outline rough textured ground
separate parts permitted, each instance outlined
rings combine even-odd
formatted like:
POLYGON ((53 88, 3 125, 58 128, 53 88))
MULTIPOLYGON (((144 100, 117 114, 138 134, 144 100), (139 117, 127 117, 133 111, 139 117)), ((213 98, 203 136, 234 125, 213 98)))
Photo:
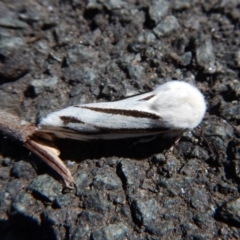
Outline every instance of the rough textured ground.
POLYGON ((66 240, 85 239, 99 240, 142 239, 240 239, 240 198, 239 194, 240 172, 240 136, 230 123, 238 128, 240 117, 239 99, 240 95, 239 71, 240 67, 240 0, 154 0, 150 1, 138 0, 84 0, 0 0, 0 108, 20 116, 25 120, 35 123, 49 112, 73 104, 116 100, 137 93, 153 89, 155 85, 174 79, 184 80, 195 84, 204 94, 208 103, 208 111, 200 128, 184 136, 167 159, 158 147, 161 143, 161 138, 149 143, 138 143, 128 141, 81 143, 62 141, 58 143, 62 152, 62 158, 70 169, 77 183, 76 191, 63 192, 62 187, 52 171, 26 149, 1 135, 0 144, 0 238, 5 240, 20 239, 62 239, 66 240))

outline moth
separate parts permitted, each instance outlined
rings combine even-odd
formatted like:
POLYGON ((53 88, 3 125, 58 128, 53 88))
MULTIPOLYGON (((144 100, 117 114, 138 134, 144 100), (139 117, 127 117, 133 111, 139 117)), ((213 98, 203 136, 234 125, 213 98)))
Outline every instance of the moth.
POLYGON ((75 182, 70 172, 66 167, 58 156, 60 153, 55 147, 40 141, 38 137, 43 135, 60 138, 82 140, 84 141, 98 139, 112 139, 141 137, 157 135, 163 133, 167 135, 177 136, 180 138, 183 133, 192 129, 199 125, 203 118, 206 110, 206 103, 203 94, 195 87, 188 83, 181 81, 170 81, 159 86, 153 91, 133 96, 119 101, 94 103, 71 106, 49 114, 41 120, 33 135, 25 143, 26 147, 39 156, 50 166, 59 173, 63 180, 64 184, 68 187, 75 182))
POLYGON ((196 127, 201 122, 206 110, 206 105, 203 94, 195 87, 183 81, 171 81, 157 87, 156 89, 150 92, 130 97, 119 101, 94 103, 77 105, 73 106, 51 113, 41 120, 37 131, 42 132, 50 133, 59 138, 67 138, 79 140, 104 139, 113 139, 139 137, 159 134, 164 132, 170 134, 174 132, 181 134, 196 127))

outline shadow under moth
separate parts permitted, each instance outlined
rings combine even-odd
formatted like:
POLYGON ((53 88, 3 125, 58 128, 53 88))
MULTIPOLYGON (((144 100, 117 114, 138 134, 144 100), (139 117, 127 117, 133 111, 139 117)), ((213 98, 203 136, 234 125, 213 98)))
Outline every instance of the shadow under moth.
POLYGON ((43 160, 59 174, 64 185, 70 188, 75 183, 71 173, 59 157, 60 151, 51 143, 56 138, 74 139, 84 141, 99 139, 119 139, 152 136, 163 133, 169 135, 181 137, 184 132, 191 130, 200 124, 204 116, 206 109, 206 105, 204 97, 198 89, 188 83, 181 81, 170 81, 159 86, 152 91, 127 98, 119 101, 94 103, 71 106, 49 114, 41 120, 37 127, 30 124, 24 121, 20 121, 17 117, 4 112, 0 112, 0 131, 9 136, 21 142, 30 150, 37 155, 43 160))

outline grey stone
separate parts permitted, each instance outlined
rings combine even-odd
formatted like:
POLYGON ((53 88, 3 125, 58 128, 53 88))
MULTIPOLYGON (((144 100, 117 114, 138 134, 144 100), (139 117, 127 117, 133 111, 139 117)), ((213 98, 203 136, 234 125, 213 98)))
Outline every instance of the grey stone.
POLYGON ((219 211, 221 217, 226 221, 234 221, 236 223, 240 224, 240 198, 236 198, 238 199, 235 199, 226 203, 221 209, 220 212, 219 211))
POLYGON ((168 190, 169 192, 170 193, 175 196, 181 195, 184 191, 185 193, 185 189, 189 188, 194 181, 194 178, 189 177, 185 177, 169 178, 170 179, 164 178, 162 177, 159 182, 160 185, 168 190))
POLYGON ((105 69, 106 73, 110 74, 114 72, 119 71, 119 68, 116 62, 117 61, 111 61, 106 67, 105 69))
POLYGON ((178 10, 185 10, 190 8, 191 4, 191 0, 174 0, 172 7, 173 5, 173 9, 178 10))
POLYGON ((180 171, 181 174, 193 177, 195 177, 197 174, 201 165, 201 160, 195 159, 190 159, 190 160, 186 162, 183 166, 180 171))
POLYGON ((206 73, 208 73, 212 74, 216 72, 215 57, 215 55, 213 51, 213 46, 211 40, 206 40, 208 41, 204 41, 196 50, 196 59, 199 66, 203 68, 206 73))
POLYGON ((109 200, 110 201, 114 203, 115 204, 124 204, 125 200, 125 195, 123 193, 117 192, 119 193, 110 193, 108 194, 109 200))
MULTIPOLYGON (((101 11, 103 10, 103 6, 102 3, 97 0, 88 0, 88 3, 86 7, 88 10, 96 10, 101 11)), ((76 7, 78 4, 81 5, 80 3, 82 3, 82 1, 80 0, 73 0, 73 3, 76 7)))
POLYGON ((65 45, 70 43, 72 39, 71 38, 70 36, 69 38, 68 31, 68 25, 62 24, 60 25, 58 25, 54 30, 55 35, 58 43, 60 45, 65 45))
POLYGON ((214 235, 213 234, 209 234, 203 233, 199 231, 196 232, 188 235, 189 239, 204 240, 213 239, 214 237, 214 235))
POLYGON ((57 77, 49 77, 51 78, 39 79, 35 79, 31 81, 30 81, 29 85, 33 88, 35 94, 38 95, 44 92, 45 91, 52 92, 56 89, 58 82, 58 81, 57 77))
POLYGON ((161 222, 161 223, 160 227, 159 225, 151 225, 147 226, 146 231, 150 233, 151 234, 157 235, 158 236, 170 235, 171 234, 169 233, 174 231, 176 227, 172 224, 174 223, 168 222, 161 222))
POLYGON ((118 10, 113 11, 115 12, 119 11, 119 17, 123 23, 129 23, 127 30, 131 30, 130 31, 135 27, 133 26, 140 25, 145 18, 144 14, 143 14, 137 10, 137 9, 133 7, 134 8, 128 8, 128 6, 125 1, 125 5, 123 5, 123 7, 118 10))
POLYGON ((126 236, 128 232, 128 228, 123 223, 119 223, 117 224, 111 224, 104 228, 100 230, 96 231, 93 232, 91 236, 93 240, 122 240, 126 236))
POLYGON ((23 76, 30 71, 30 66, 29 61, 30 63, 30 58, 28 54, 24 54, 20 51, 21 52, 15 51, 12 52, 12 53, 5 57, 4 63, 0 65, 0 77, 5 79, 6 80, 16 80, 23 76))
POLYGON ((10 194, 1 189, 0 192, 0 208, 3 208, 7 206, 7 204, 8 206, 11 200, 10 194))
POLYGON ((19 178, 27 179, 28 180, 34 178, 36 175, 36 173, 34 169, 31 164, 23 161, 18 161, 20 162, 16 162, 11 170, 11 174, 16 177, 19 178))
POLYGON ((90 226, 102 226, 104 223, 104 216, 103 218, 102 214, 96 213, 88 210, 84 210, 79 214, 78 218, 78 222, 83 223, 81 222, 85 222, 89 223, 90 226))
POLYGON ((64 194, 66 195, 61 195, 57 196, 57 197, 54 201, 54 205, 59 208, 63 208, 68 206, 72 204, 73 204, 73 202, 71 196, 68 194, 64 194))
POLYGON ((32 194, 34 194, 43 199, 51 202, 53 201, 60 195, 62 187, 60 183, 59 183, 48 175, 44 174, 37 177, 29 184, 28 189, 34 193, 32 194))
POLYGON ((161 169, 164 175, 169 177, 170 176, 177 172, 179 169, 181 165, 179 160, 174 157, 173 158, 172 156, 168 158, 166 162, 162 167, 161 169))
POLYGON ((237 67, 240 67, 240 50, 238 50, 235 54, 235 61, 237 65, 237 67))
POLYGON ((96 78, 95 70, 91 68, 87 67, 83 67, 79 68, 80 67, 75 68, 73 67, 69 67, 71 68, 67 68, 63 69, 64 80, 67 82, 73 82, 80 83, 84 84, 89 85, 93 84, 95 82, 96 78))
POLYGON ((72 88, 70 92, 70 97, 73 97, 78 96, 82 91, 83 93, 82 88, 82 84, 81 83, 79 84, 75 84, 72 88))
POLYGON ((233 160, 233 168, 235 176, 239 178, 240 180, 240 160, 233 160))
POLYGON ((69 65, 77 63, 82 64, 84 62, 88 61, 92 61, 95 55, 90 49, 88 49, 82 45, 81 44, 77 44, 79 45, 76 45, 69 50, 68 49, 66 60, 67 64, 69 65))
POLYGON ((90 183, 90 181, 87 173, 83 171, 81 171, 75 176, 74 177, 76 184, 77 192, 76 190, 76 195, 78 196, 82 195, 86 188, 90 183))
POLYGON ((145 32, 138 34, 137 38, 137 42, 140 43, 148 44, 152 44, 156 41, 156 37, 155 34, 154 34, 151 32, 145 32))
POLYGON ((223 182, 223 183, 218 184, 214 189, 215 191, 215 189, 222 194, 227 195, 232 194, 236 194, 238 191, 237 187, 232 186, 229 184, 223 182))
POLYGON ((192 233, 196 232, 198 229, 198 227, 196 226, 197 225, 190 222, 184 222, 181 224, 181 228, 185 230, 184 231, 188 234, 188 236, 192 233))
POLYGON ((225 123, 219 121, 214 125, 206 125, 205 128, 204 134, 207 136, 218 136, 222 139, 224 139, 231 138, 231 137, 233 133, 233 129, 230 125, 224 124, 225 123))
POLYGON ((93 182, 93 186, 98 189, 102 190, 106 189, 107 190, 113 190, 120 189, 122 187, 122 183, 116 173, 107 170, 101 173, 96 176, 95 177, 93 182))
POLYGON ((221 11, 225 10, 226 12, 230 11, 234 11, 232 10, 237 7, 238 1, 236 0, 230 0, 232 1, 224 0, 220 0, 216 2, 214 2, 208 1, 204 2, 203 7, 204 5, 204 10, 209 11, 217 11, 215 10, 221 11))
POLYGON ((209 159, 209 155, 207 151, 203 148, 199 146, 193 146, 195 147, 191 150, 190 155, 192 157, 193 157, 206 160, 209 159))
POLYGON ((43 212, 42 217, 45 221, 46 223, 57 226, 63 226, 63 225, 67 226, 71 225, 72 222, 77 220, 77 215, 80 213, 74 209, 70 208, 58 209, 54 210, 49 208, 43 212))
POLYGON ((54 15, 50 15, 44 18, 42 22, 42 28, 54 28, 58 25, 59 19, 59 17, 58 16, 53 14, 54 15))
POLYGON ((191 194, 190 202, 192 207, 194 208, 198 208, 199 210, 203 210, 209 206, 209 198, 205 189, 196 189, 193 194, 191 194))
MULTIPOLYGON (((240 120, 240 108, 239 104, 234 104, 230 103, 232 104, 226 103, 228 104, 225 104, 223 109, 221 109, 221 115, 227 118, 228 119, 230 119, 238 121, 240 120)), ((231 134, 231 131, 230 132, 231 134)))
MULTIPOLYGON (((104 84, 104 85, 101 91, 101 95, 102 94, 109 99, 111 99, 115 97, 116 95, 118 98, 123 97, 123 91, 120 84, 113 84, 108 81, 104 84)), ((123 78, 122 74, 119 75, 121 76, 117 76, 117 79, 114 77, 116 77, 115 75, 111 76, 116 80, 118 81, 122 78, 123 78)))
POLYGON ((37 213, 34 212, 39 210, 38 209, 35 205, 35 201, 28 193, 20 192, 20 193, 16 195, 13 199, 11 206, 11 215, 16 215, 14 214, 20 215, 26 217, 32 221, 36 224, 40 226, 41 222, 40 215, 37 213))
POLYGON ((6 56, 7 56, 12 52, 15 50, 23 48, 25 45, 25 40, 23 38, 19 37, 1 37, 0 40, 0 54, 6 56))
POLYGON ((142 175, 140 169, 136 166, 132 160, 129 160, 125 159, 127 160, 122 160, 120 164, 120 170, 119 168, 120 173, 123 178, 123 180, 126 184, 128 186, 135 185, 137 188, 140 184, 140 182, 142 178, 142 175))
POLYGON ((213 217, 213 213, 212 211, 209 211, 205 212, 197 212, 199 213, 195 216, 193 218, 194 221, 197 225, 199 227, 202 229, 205 229, 203 228, 210 230, 211 228, 212 232, 214 232, 216 228, 216 225, 213 217))
POLYGON ((144 71, 144 67, 143 67, 139 65, 137 65, 129 64, 127 68, 129 76, 131 79, 135 79, 139 80, 143 77, 144 71))
POLYGON ((85 191, 83 198, 83 205, 84 209, 88 209, 102 214, 107 214, 108 210, 109 212, 111 208, 111 205, 107 202, 106 198, 103 193, 103 192, 90 191, 88 192, 85 191))
POLYGON ((31 206, 34 205, 35 201, 35 199, 29 194, 28 193, 20 192, 13 198, 12 205, 11 204, 12 211, 16 211, 16 212, 24 214, 26 212, 28 212, 31 206))
MULTIPOLYGON (((4 166, 10 166, 11 164, 11 159, 9 157, 5 157, 4 159, 3 157, 2 164, 4 166)), ((2 91, 0 91, 0 98, 3 99, 5 98, 2 96, 1 95, 2 91)), ((4 108, 3 109, 5 108, 0 105, 0 108, 4 108)), ((7 98, 7 93, 6 96, 7 98)), ((1 100, 0 102, 1 104, 1 100)))
POLYGON ((10 194, 11 196, 15 196, 19 191, 20 193, 20 189, 21 191, 24 185, 23 182, 17 179, 15 179, 13 180, 8 182, 7 186, 6 187, 6 192, 10 194))
POLYGON ((164 20, 159 23, 153 30, 153 31, 156 35, 159 38, 168 36, 173 33, 179 30, 180 26, 177 20, 174 16, 167 16, 164 20))
POLYGON ((0 18, 0 26, 3 27, 12 28, 19 29, 23 29, 28 27, 28 25, 24 22, 15 18, 12 17, 14 16, 6 16, 2 18, 0 18))
POLYGON ((0 167, 0 179, 3 180, 7 180, 8 179, 10 175, 10 171, 9 168, 5 167, 0 167))
POLYGON ((165 212, 163 218, 164 216, 164 220, 169 221, 173 221, 181 218, 181 215, 178 213, 177 213, 175 209, 169 209, 169 211, 165 212))
POLYGON ((34 46, 37 52, 41 54, 43 57, 44 55, 44 59, 40 60, 45 63, 45 56, 47 59, 47 57, 50 53, 51 50, 50 49, 49 43, 45 40, 43 39, 41 40, 40 40, 37 42, 36 43, 34 46))
POLYGON ((183 66, 187 66, 191 63, 192 59, 192 52, 189 51, 189 52, 184 53, 181 58, 183 63, 183 66))
POLYGON ((158 24, 163 18, 164 17, 168 14, 169 6, 169 1, 163 0, 154 0, 152 4, 149 7, 148 12, 150 19, 154 21, 155 24, 158 24))
POLYGON ((118 9, 123 8, 125 4, 124 5, 124 1, 120 0, 106 0, 102 2, 103 6, 105 7, 110 11, 115 10, 113 9, 118 9))
POLYGON ((129 44, 129 48, 131 51, 135 53, 139 53, 144 52, 144 51, 147 47, 147 45, 142 43, 140 43, 136 41, 133 42, 129 44))
POLYGON ((160 153, 159 154, 155 154, 152 158, 151 160, 154 162, 161 164, 165 163, 166 162, 166 158, 164 154, 160 153))
MULTIPOLYGON (((212 137, 214 136, 215 138, 218 137, 222 139, 223 140, 228 139, 232 139, 233 133, 234 135, 234 130, 232 126, 229 124, 224 123, 224 121, 221 121, 217 120, 219 121, 214 121, 214 124, 208 124, 208 120, 207 122, 203 122, 204 130, 204 134, 208 137, 212 137)), ((237 115, 238 113, 240 118, 240 108, 238 108, 238 105, 234 106, 236 105, 231 104, 231 108, 230 106, 224 106, 224 110, 220 113, 228 112, 229 114, 229 116, 235 113, 237 115), (236 109, 237 107, 238 109, 238 110, 236 109), (239 110, 239 113, 238 111, 239 110)), ((226 115, 222 115, 225 116, 226 118, 226 115)))
POLYGON ((172 209, 174 205, 177 205, 179 201, 177 198, 165 198, 165 201, 163 202, 163 206, 167 208, 172 209))
MULTIPOLYGON (((69 239, 74 240, 78 240, 82 239, 86 236, 88 235, 88 234, 91 230, 89 225, 85 224, 83 224, 76 226, 72 225, 70 226, 69 231, 69 239)), ((88 236, 88 240, 89 238, 91 236, 88 236)))
POLYGON ((144 227, 149 226, 157 219, 159 207, 155 199, 149 199, 151 200, 143 201, 139 200, 135 200, 133 204, 133 210, 134 208, 133 214, 135 218, 138 222, 141 225, 146 226, 144 227))
POLYGON ((179 154, 185 156, 189 156, 189 155, 191 152, 192 146, 193 148, 193 143, 192 143, 189 141, 181 141, 177 144, 176 148, 178 148, 179 154))
POLYGON ((25 11, 24 12, 20 12, 18 16, 22 21, 31 23, 41 21, 39 20, 44 20, 44 17, 46 17, 45 13, 44 8, 40 7, 42 6, 38 4, 29 4, 29 5, 25 7, 25 11))
POLYGON ((234 95, 236 98, 237 100, 240 96, 240 84, 238 80, 235 80, 229 84, 229 85, 227 86, 231 88, 227 90, 229 91, 232 91, 234 95))

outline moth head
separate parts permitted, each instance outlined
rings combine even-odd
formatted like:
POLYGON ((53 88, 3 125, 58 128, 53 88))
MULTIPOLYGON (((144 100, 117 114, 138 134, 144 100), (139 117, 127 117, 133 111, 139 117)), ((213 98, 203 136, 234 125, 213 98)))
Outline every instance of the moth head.
POLYGON ((203 118, 206 111, 206 103, 203 94, 195 87, 188 83, 181 81, 170 81, 158 87, 155 91, 157 98, 156 97, 152 106, 160 115, 162 119, 169 123, 170 126, 174 128, 187 129, 192 129, 199 125, 203 118))

